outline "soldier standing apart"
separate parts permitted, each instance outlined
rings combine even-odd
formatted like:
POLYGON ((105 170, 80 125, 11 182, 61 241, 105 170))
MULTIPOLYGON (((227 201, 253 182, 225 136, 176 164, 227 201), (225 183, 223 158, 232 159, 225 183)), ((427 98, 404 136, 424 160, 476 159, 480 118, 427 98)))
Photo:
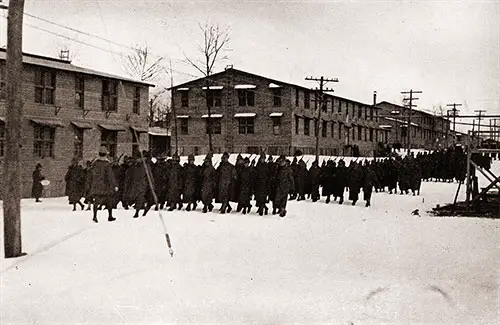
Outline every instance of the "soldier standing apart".
POLYGON ((42 174, 42 164, 38 163, 35 168, 35 169, 32 174, 32 177, 33 181, 31 194, 34 199, 35 197, 35 202, 41 202, 40 197, 42 196, 43 188, 41 181, 45 179, 43 175, 42 174))
POLYGON ((99 156, 93 164, 91 168, 91 173, 90 194, 93 199, 93 221, 97 223, 98 222, 97 215, 98 210, 101 205, 105 205, 108 212, 108 221, 112 221, 116 220, 112 215, 113 199, 114 193, 118 191, 117 183, 110 162, 107 158, 108 151, 106 147, 102 146, 99 151, 99 156))

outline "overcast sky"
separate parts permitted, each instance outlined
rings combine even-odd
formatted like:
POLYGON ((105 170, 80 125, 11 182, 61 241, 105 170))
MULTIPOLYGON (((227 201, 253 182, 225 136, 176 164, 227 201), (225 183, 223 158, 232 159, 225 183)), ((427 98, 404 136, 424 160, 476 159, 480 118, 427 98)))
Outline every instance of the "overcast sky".
MULTIPOLYGON (((183 53, 196 58, 196 46, 203 39, 198 24, 208 21, 230 27, 229 59, 216 67, 218 72, 231 63, 236 68, 287 82, 314 87, 316 84, 303 80, 307 76, 338 78, 340 82, 332 85, 336 90, 336 95, 368 103, 372 102, 373 91, 377 89, 378 99, 401 103, 401 91, 412 89, 424 91, 417 102, 418 108, 430 111, 438 104, 461 103, 460 111, 467 114, 482 108, 500 115, 500 4, 498 0, 475 1, 199 1, 54 0, 26 0, 25 11, 30 14, 129 46, 147 43, 154 54, 171 58, 175 84, 187 81, 200 75, 182 61, 183 53)), ((74 64, 123 75, 122 58, 118 53, 126 53, 128 49, 25 16, 24 51, 55 56, 62 46, 70 47, 74 64), (33 28, 29 24, 103 49, 97 49, 33 28)), ((1 44, 5 44, 6 36, 5 19, 2 19, 1 44)), ((168 86, 170 81, 166 80, 161 84, 168 86)))

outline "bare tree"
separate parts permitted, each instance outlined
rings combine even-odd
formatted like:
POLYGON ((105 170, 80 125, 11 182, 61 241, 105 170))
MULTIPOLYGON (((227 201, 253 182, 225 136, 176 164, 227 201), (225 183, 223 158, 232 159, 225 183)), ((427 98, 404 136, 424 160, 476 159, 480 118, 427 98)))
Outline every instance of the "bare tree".
POLYGON ((209 142, 209 151, 213 153, 212 136, 211 105, 209 101, 210 85, 213 83, 209 80, 209 76, 212 75, 215 64, 220 61, 227 59, 227 56, 222 54, 230 40, 228 27, 222 27, 217 24, 212 24, 207 22, 203 25, 199 24, 199 27, 203 34, 203 44, 198 45, 198 51, 201 55, 201 59, 194 59, 190 58, 186 55, 184 55, 187 62, 205 77, 205 92, 206 106, 208 115, 207 122, 207 127, 209 142))
POLYGON ((124 59, 123 66, 126 72, 134 78, 141 81, 157 81, 165 71, 164 67, 162 65, 164 58, 160 56, 154 57, 151 53, 150 48, 146 45, 142 46, 139 46, 134 49, 131 54, 127 55, 124 59))

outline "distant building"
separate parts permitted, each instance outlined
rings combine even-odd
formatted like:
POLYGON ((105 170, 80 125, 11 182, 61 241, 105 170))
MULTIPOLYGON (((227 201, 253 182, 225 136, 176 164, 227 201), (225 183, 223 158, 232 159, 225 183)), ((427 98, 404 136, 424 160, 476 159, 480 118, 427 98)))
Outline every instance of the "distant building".
POLYGON ((153 127, 149 127, 148 131, 149 137, 149 150, 154 157, 162 156, 166 156, 171 154, 171 133, 170 129, 155 126, 153 127))
MULTIPOLYGON (((30 54, 23 54, 23 88, 24 106, 23 110, 22 168, 23 197, 29 197, 32 183, 32 172, 37 162, 43 165, 43 175, 52 182, 45 190, 45 196, 63 196, 65 187, 64 175, 73 158, 83 161, 90 160, 96 157, 100 146, 107 147, 112 157, 131 155, 134 150, 148 149, 148 136, 140 135, 148 132, 148 104, 150 84, 76 66, 68 61, 30 54)), ((0 48, 0 160, 3 160, 5 147, 5 77, 6 51, 0 48)), ((0 177, 3 172, 3 167, 0 171, 0 177)))
POLYGON ((410 129, 408 126, 409 108, 388 102, 383 101, 375 105, 379 110, 384 122, 383 128, 391 130, 388 141, 393 148, 407 148, 409 135, 410 139, 411 148, 432 150, 434 149, 445 148, 453 144, 453 135, 450 129, 450 121, 444 117, 435 115, 416 109, 411 109, 411 114, 410 129))
POLYGON ((235 69, 230 68, 207 78, 202 78, 185 83, 172 88, 172 105, 176 121, 173 122, 172 147, 176 145, 175 132, 177 132, 179 154, 206 154, 209 146, 207 132, 208 124, 207 95, 211 111, 213 145, 215 153, 227 151, 232 152, 258 153, 263 149, 268 154, 276 155, 280 154, 293 155, 296 150, 300 150, 305 154, 315 154, 316 131, 320 134, 319 149, 321 155, 352 155, 358 153, 365 156, 372 156, 378 142, 387 143, 390 131, 379 126, 378 108, 371 105, 327 94, 320 121, 318 121, 318 108, 319 102, 315 97, 316 92, 310 89, 235 69))

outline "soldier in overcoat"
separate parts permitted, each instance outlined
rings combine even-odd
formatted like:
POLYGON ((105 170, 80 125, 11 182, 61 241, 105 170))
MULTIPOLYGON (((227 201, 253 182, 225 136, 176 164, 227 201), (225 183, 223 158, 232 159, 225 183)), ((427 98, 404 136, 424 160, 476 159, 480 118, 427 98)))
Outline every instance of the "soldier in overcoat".
POLYGON ((213 207, 213 203, 212 205, 216 187, 216 171, 212 163, 212 159, 210 155, 207 155, 201 168, 201 200, 203 204, 203 208, 202 212, 205 213, 208 211, 212 211, 213 207))
POLYGON ((238 205, 241 209, 243 214, 250 212, 250 200, 251 200, 253 184, 252 173, 250 166, 250 161, 247 156, 243 161, 243 165, 240 170, 239 174, 240 188, 239 186, 240 191, 238 197, 238 205))
POLYGON ((277 175, 277 185, 276 194, 274 200, 274 206, 276 206, 281 217, 285 217, 287 212, 286 207, 289 193, 294 187, 294 182, 293 173, 290 166, 290 162, 283 156, 280 156, 278 164, 279 165, 277 175))
POLYGON ((108 221, 112 221, 117 220, 112 216, 113 200, 113 196, 118 190, 118 184, 112 169, 111 164, 107 157, 108 153, 107 147, 102 146, 99 151, 99 156, 92 165, 91 172, 91 181, 90 194, 93 199, 93 221, 97 223, 97 211, 101 206, 105 206, 108 211, 108 221))
POLYGON ((40 197, 42 196, 43 188, 41 181, 45 179, 45 178, 42 174, 42 166, 39 162, 35 167, 35 169, 32 174, 32 179, 33 181, 31 195, 34 199, 35 197, 35 202, 41 202, 40 197))
POLYGON ((73 211, 76 211, 76 205, 78 204, 83 211, 85 205, 80 201, 84 194, 85 186, 85 174, 83 168, 79 164, 77 159, 73 159, 72 163, 68 168, 67 172, 65 176, 66 188, 66 193, 68 196, 69 204, 73 206, 73 211))
POLYGON ((234 184, 236 180, 236 171, 234 166, 228 161, 229 155, 226 151, 221 158, 221 162, 217 169, 217 177, 218 191, 217 195, 219 200, 222 204, 220 210, 221 213, 223 214, 232 210, 229 202, 231 198, 231 194, 232 184, 234 184))
POLYGON ((177 208, 181 210, 183 205, 181 200, 183 175, 182 174, 182 167, 179 162, 180 162, 179 156, 175 153, 172 158, 172 162, 169 168, 168 177, 168 183, 167 194, 169 207, 168 211, 172 211, 177 208))
POLYGON ((269 167, 265 160, 265 155, 261 154, 257 163, 254 170, 254 191, 256 203, 258 210, 259 215, 261 216, 265 213, 267 216, 268 210, 266 204, 271 182, 270 178, 269 167))
POLYGON ((186 211, 196 210, 197 205, 196 200, 196 183, 198 176, 198 167, 194 163, 195 160, 194 155, 190 154, 188 157, 188 161, 187 165, 183 169, 183 201, 187 204, 186 211))
POLYGON ((363 171, 360 165, 355 161, 354 161, 350 163, 348 175, 349 175, 349 200, 353 201, 352 202, 352 205, 355 205, 359 198, 359 192, 363 185, 363 171))

